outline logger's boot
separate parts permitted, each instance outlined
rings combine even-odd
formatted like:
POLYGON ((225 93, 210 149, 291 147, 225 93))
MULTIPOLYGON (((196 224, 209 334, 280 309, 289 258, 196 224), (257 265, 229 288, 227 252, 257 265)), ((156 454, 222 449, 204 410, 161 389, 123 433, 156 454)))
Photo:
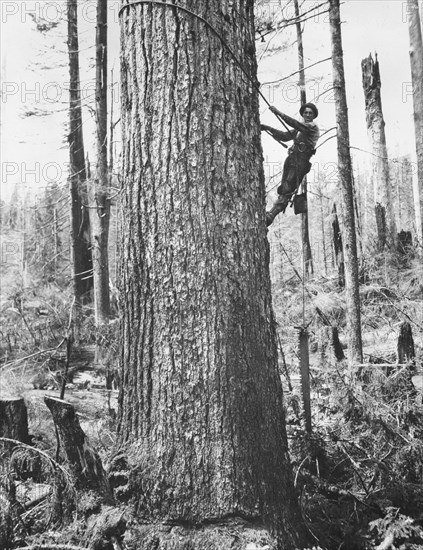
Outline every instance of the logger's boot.
POLYGON ((272 208, 270 211, 266 212, 266 225, 269 226, 271 225, 278 214, 285 211, 289 201, 289 196, 283 195, 279 195, 272 208))

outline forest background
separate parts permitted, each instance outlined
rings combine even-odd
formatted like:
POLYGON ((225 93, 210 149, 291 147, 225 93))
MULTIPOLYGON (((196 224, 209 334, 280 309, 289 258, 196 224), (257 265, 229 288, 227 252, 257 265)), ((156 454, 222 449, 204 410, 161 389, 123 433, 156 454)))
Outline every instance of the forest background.
MULTIPOLYGON (((351 144, 358 217, 364 361, 369 368, 358 383, 355 372, 333 369, 334 354, 324 346, 330 338, 326 328, 318 324, 323 317, 339 330, 340 348, 347 347, 346 302, 340 277, 333 206, 339 201, 336 141, 333 130, 336 125, 328 12, 315 1, 307 0, 299 4, 303 13, 312 10, 303 27, 307 99, 319 107, 319 126, 324 133, 308 179, 310 236, 314 273, 307 272, 302 258, 301 220, 290 208, 269 230, 272 295, 280 340, 280 366, 286 392, 289 437, 296 476, 303 484, 303 510, 323 547, 334 548, 345 542, 352 531, 368 548, 392 539, 401 541, 411 528, 411 539, 421 537, 419 510, 423 497, 418 487, 422 477, 421 404, 422 308, 421 225, 416 191, 418 187, 408 35, 408 3, 400 1, 350 0, 342 4, 342 28, 351 144), (374 158, 367 135, 361 61, 370 54, 378 56, 382 86, 381 90, 396 227, 410 236, 406 249, 380 248, 375 235, 365 231, 366 212, 372 208, 374 158), (311 388, 314 439, 304 438, 297 327, 306 324, 310 332, 311 388), (413 359, 398 355, 397 342, 405 322, 414 335, 413 359), (329 499, 346 497, 339 511, 329 499), (341 443, 335 424, 342 426, 341 443), (381 522, 369 529, 370 520, 381 522)), ((36 369, 46 369, 45 362, 20 360, 42 347, 57 347, 66 333, 72 306, 68 197, 68 63, 66 47, 65 1, 1 2, 2 47, 1 246, 2 336, 2 388, 14 388, 34 400, 29 418, 40 414, 40 390, 61 389, 54 377, 55 369, 67 359, 61 351, 48 366, 49 382, 39 384, 36 369)), ((300 105, 296 27, 288 22, 294 17, 293 2, 257 2, 257 21, 265 24, 256 41, 259 80, 264 98, 285 112, 296 117, 300 105)), ((85 426, 107 463, 107 448, 113 440, 116 400, 108 378, 117 361, 116 322, 99 334, 95 329, 91 304, 86 304, 73 356, 78 366, 95 363, 96 372, 75 379, 75 388, 108 391, 92 399, 85 413, 92 417, 97 409, 105 413, 85 426), (106 354, 97 356, 99 342, 106 354)), ((111 182, 112 211, 109 250, 113 321, 118 315, 117 291, 119 245, 120 167, 119 1, 109 1, 109 99, 113 111, 107 123, 113 130, 114 167, 111 182)), ((84 138, 89 160, 95 167, 94 82, 94 45, 97 2, 89 0, 78 3, 84 138)), ((273 201, 286 151, 264 134, 262 138, 268 205, 273 201)), ((260 108, 262 122, 280 128, 263 101, 260 108)), ((36 435, 45 431, 46 415, 40 415, 36 435)), ((54 448, 54 435, 43 442, 44 449, 54 448)))

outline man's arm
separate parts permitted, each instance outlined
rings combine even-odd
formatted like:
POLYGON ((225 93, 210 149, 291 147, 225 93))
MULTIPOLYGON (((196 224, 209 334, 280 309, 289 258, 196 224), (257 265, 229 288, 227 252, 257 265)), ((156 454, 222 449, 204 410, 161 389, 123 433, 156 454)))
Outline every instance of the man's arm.
POLYGON ((312 129, 310 125, 304 124, 289 116, 285 114, 280 111, 275 107, 271 106, 269 109, 275 114, 277 115, 285 122, 294 129, 299 131, 308 133, 312 131, 312 129))
POLYGON ((261 124, 261 130, 263 130, 269 132, 274 139, 279 142, 281 142, 288 141, 293 139, 293 136, 291 132, 284 132, 263 124, 261 124))

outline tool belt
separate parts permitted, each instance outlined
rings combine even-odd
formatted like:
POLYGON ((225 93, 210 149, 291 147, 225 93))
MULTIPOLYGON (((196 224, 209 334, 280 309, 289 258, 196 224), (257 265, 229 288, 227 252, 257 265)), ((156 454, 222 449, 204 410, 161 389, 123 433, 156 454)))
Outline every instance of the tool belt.
POLYGON ((316 153, 316 149, 308 147, 304 142, 295 142, 289 150, 289 154, 295 153, 299 153, 307 155, 310 157, 316 153))

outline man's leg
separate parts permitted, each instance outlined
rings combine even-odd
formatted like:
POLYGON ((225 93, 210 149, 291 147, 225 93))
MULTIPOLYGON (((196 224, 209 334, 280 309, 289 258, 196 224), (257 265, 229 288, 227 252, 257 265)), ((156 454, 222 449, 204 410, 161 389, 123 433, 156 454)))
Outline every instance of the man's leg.
POLYGON ((285 211, 290 199, 297 188, 297 174, 294 155, 289 155, 286 159, 284 165, 281 185, 278 188, 278 197, 270 211, 266 212, 266 222, 267 226, 271 225, 278 214, 285 211))
POLYGON ((270 211, 266 213, 266 220, 267 226, 271 225, 278 214, 285 211, 288 204, 292 196, 298 188, 306 174, 310 171, 311 167, 308 156, 293 153, 285 160, 281 184, 278 188, 278 198, 270 211))
POLYGON ((271 210, 266 212, 266 221, 267 227, 271 225, 278 214, 285 211, 286 208, 292 195, 293 194, 287 195, 279 195, 273 206, 271 210))

